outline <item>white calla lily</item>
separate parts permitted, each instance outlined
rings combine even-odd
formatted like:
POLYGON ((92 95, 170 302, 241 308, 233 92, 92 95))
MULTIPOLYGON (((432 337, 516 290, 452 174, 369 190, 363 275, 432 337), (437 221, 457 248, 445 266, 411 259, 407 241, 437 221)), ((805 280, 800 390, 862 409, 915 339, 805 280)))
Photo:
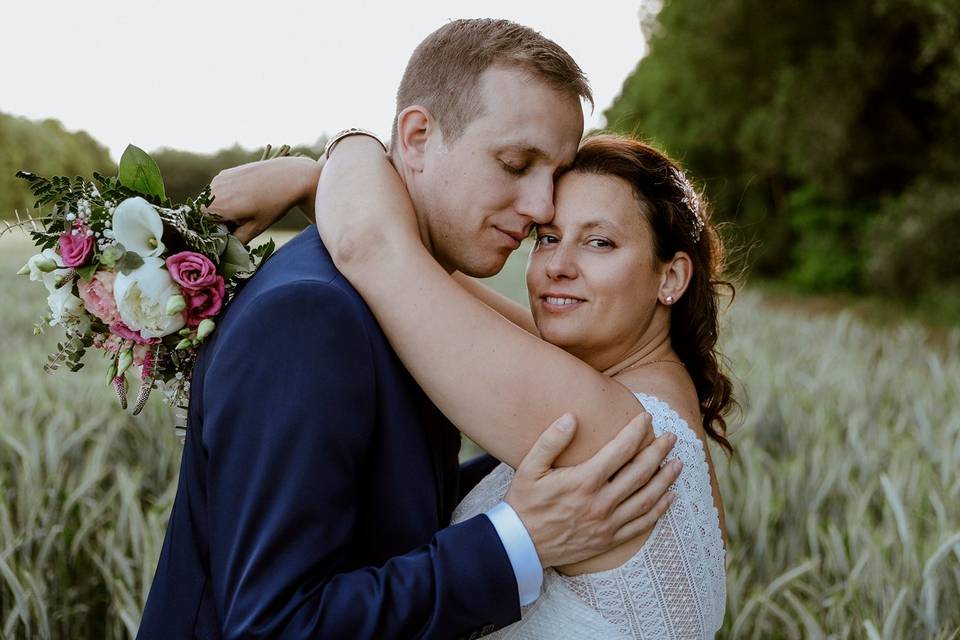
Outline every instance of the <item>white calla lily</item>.
POLYGON ((52 327, 58 324, 65 324, 69 319, 74 318, 80 315, 83 309, 83 301, 72 293, 72 286, 63 286, 61 287, 52 289, 47 300, 51 313, 51 317, 49 323, 52 327))
POLYGON ((163 228, 162 220, 154 207, 141 197, 133 197, 125 200, 118 205, 113 214, 112 225, 113 239, 122 245, 127 251, 131 251, 143 258, 158 257, 164 252, 165 248, 162 242, 163 228))
POLYGON ((137 331, 145 338, 155 338, 167 336, 178 331, 186 325, 185 313, 170 315, 166 312, 172 297, 181 295, 181 291, 164 267, 164 261, 159 258, 147 257, 142 266, 125 275, 121 273, 117 274, 114 283, 114 295, 121 318, 130 329, 137 331))

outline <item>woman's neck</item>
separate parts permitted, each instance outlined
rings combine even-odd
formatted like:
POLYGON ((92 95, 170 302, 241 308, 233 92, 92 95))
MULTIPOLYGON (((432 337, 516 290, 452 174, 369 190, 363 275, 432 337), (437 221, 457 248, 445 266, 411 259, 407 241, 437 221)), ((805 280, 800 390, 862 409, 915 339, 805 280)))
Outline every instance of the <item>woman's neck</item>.
POLYGON ((679 362, 679 358, 672 348, 669 333, 665 333, 643 343, 635 348, 612 364, 605 367, 601 370, 604 375, 615 377, 622 373, 648 365, 661 362, 679 362))

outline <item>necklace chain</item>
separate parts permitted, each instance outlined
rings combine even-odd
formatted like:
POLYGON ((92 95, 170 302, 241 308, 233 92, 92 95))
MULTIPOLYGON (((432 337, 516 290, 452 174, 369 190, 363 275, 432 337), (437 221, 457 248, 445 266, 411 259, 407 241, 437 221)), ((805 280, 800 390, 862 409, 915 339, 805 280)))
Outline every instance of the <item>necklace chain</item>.
POLYGON ((628 371, 632 369, 655 364, 662 363, 669 363, 676 364, 685 368, 685 364, 681 361, 669 359, 662 359, 646 362, 638 362, 631 365, 619 371, 616 375, 628 371))

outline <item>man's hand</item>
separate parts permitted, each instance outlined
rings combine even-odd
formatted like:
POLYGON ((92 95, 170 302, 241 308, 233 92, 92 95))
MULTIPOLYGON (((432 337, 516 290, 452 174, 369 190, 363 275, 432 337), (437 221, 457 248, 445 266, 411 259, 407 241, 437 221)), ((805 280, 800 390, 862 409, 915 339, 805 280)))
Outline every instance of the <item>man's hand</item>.
POLYGON ((236 226, 232 234, 245 244, 257 237, 295 206, 299 206, 309 217, 313 215, 315 194, 323 163, 301 157, 283 157, 250 163, 220 171, 211 183, 212 193, 215 199, 207 210, 221 216, 223 220, 236 226))
POLYGON ((504 500, 512 507, 526 527, 544 567, 569 565, 603 553, 639 535, 652 527, 673 501, 674 494, 667 492, 683 466, 676 460, 660 469, 661 463, 675 443, 675 435, 665 434, 644 447, 653 434, 650 414, 642 413, 628 423, 614 439, 587 461, 571 467, 553 468, 553 463, 573 439, 575 420, 569 413, 561 417, 543 433, 520 464, 504 500))

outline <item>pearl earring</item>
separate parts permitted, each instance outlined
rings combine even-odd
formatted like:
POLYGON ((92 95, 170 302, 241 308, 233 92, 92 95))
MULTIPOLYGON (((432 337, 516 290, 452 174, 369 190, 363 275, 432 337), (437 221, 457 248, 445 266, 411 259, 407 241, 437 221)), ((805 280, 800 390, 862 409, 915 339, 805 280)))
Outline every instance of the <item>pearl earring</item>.
POLYGON ((666 304, 671 305, 673 304, 673 300, 674 302, 673 296, 667 296, 666 300, 666 304))

